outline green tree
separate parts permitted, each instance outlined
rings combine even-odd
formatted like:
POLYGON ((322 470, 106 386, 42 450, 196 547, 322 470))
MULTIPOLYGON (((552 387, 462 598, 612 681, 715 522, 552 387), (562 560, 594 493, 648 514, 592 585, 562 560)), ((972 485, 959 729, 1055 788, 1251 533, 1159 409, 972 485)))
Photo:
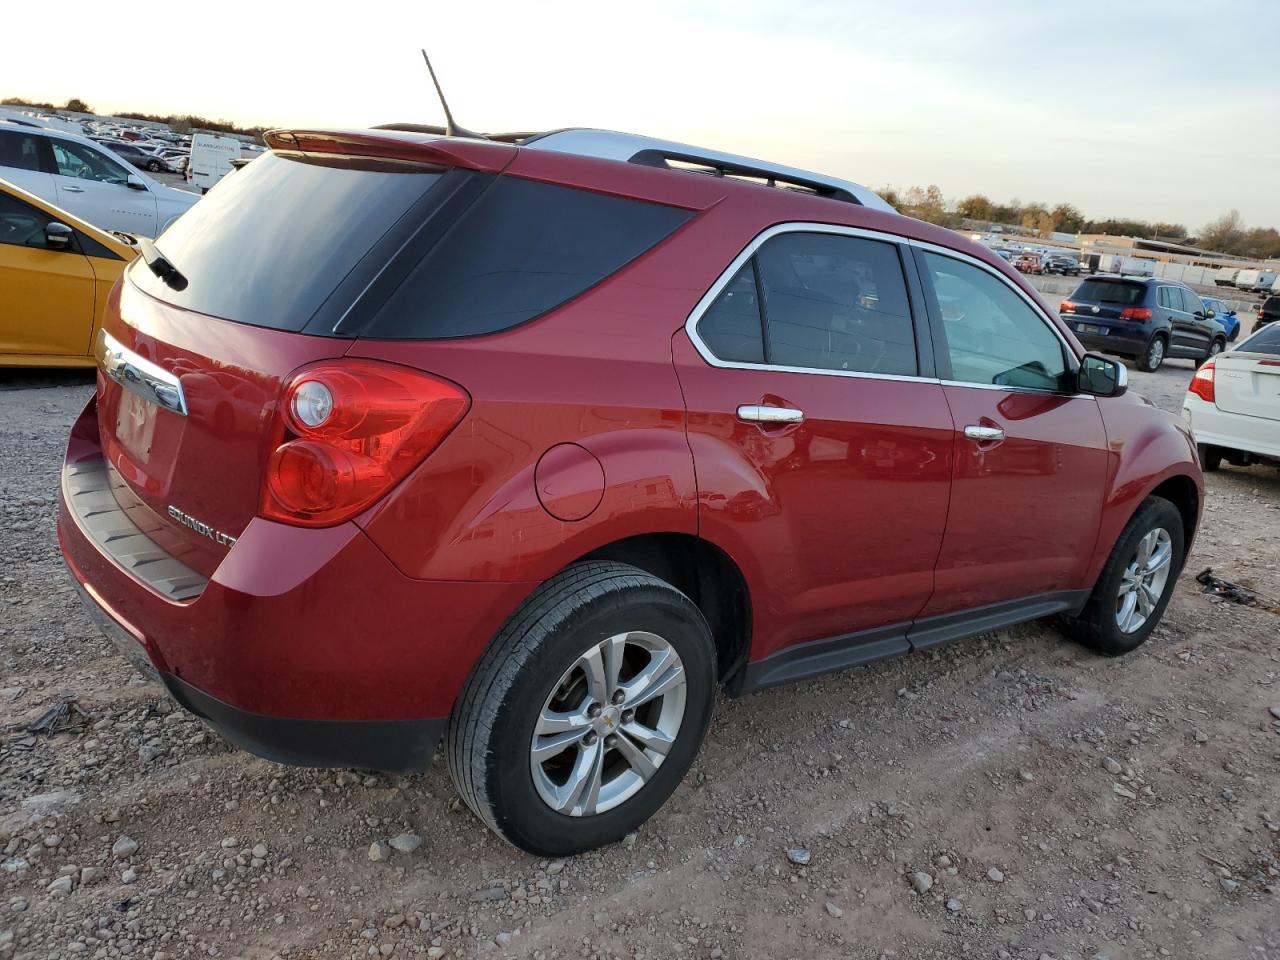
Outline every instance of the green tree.
POLYGON ((1049 212, 1054 220, 1056 230, 1072 233, 1079 233, 1085 223, 1085 219, 1082 213, 1070 203, 1059 203, 1049 212))
POLYGON ((1243 221, 1238 210, 1233 209, 1205 226, 1201 231, 1200 246, 1226 253, 1235 253, 1244 239, 1243 221))
POLYGON ((73 112, 82 113, 94 113, 95 111, 84 101, 78 98, 71 98, 65 103, 61 109, 73 112))
POLYGON ((973 220, 988 221, 993 219, 994 205, 990 199, 980 194, 974 194, 959 201, 956 206, 956 212, 960 217, 973 220))

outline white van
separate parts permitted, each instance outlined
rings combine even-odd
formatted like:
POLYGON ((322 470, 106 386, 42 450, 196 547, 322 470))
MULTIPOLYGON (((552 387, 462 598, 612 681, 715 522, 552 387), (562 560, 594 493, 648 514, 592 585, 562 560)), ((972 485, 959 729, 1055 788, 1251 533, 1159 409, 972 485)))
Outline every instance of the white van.
POLYGON ((1242 270, 1236 277, 1235 284, 1238 289, 1254 292, 1268 292, 1277 280, 1278 275, 1276 271, 1257 270, 1242 270))
POLYGON ((192 136, 190 156, 185 175, 187 182, 199 187, 202 192, 206 192, 219 182, 225 175, 233 170, 232 161, 241 158, 241 143, 238 139, 198 133, 192 136))
POLYGON ((1239 268, 1231 267, 1224 267, 1217 270, 1213 275, 1213 281, 1216 286, 1221 286, 1234 287, 1237 275, 1241 272, 1239 268))

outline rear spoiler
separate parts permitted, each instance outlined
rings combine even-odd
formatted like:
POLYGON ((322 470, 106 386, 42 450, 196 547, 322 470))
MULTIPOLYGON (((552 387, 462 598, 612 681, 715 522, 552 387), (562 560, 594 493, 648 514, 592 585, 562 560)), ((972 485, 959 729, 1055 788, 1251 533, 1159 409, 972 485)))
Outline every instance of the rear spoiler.
POLYGON ((429 135, 394 131, 379 132, 367 131, 271 130, 263 137, 271 149, 317 154, 336 154, 400 160, 467 169, 490 173, 499 173, 509 165, 518 153, 515 147, 505 144, 456 138, 442 138, 429 135))

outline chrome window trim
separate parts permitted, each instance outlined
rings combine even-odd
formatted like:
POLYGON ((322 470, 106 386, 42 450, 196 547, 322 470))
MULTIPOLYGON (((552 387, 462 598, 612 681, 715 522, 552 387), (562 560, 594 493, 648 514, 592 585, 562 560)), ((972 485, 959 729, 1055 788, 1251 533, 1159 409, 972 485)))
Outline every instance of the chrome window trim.
MULTIPOLYGON (((715 356, 698 334, 697 324, 742 267, 769 239, 787 233, 821 233, 849 236, 890 243, 899 247, 912 246, 955 258, 985 270, 1020 296, 1057 336, 1068 356, 1073 358, 1078 367, 1079 359, 1058 329, 1030 297, 992 266, 968 254, 935 244, 885 232, 841 225, 799 221, 772 225, 757 235, 733 260, 695 305, 684 325, 686 334, 703 360, 711 367, 876 380, 900 381, 1063 397, 1067 399, 1086 398, 1097 399, 1088 394, 1070 394, 1030 387, 1018 387, 974 383, 913 375, 880 374, 871 372, 836 370, 723 360, 715 356)), ((913 326, 918 320, 913 312, 912 319, 913 326)), ((927 315, 922 320, 929 323, 927 315)))
MULTIPOLYGON (((713 367, 864 379, 932 383, 940 383, 940 379, 913 375, 882 374, 870 372, 838 370, 722 360, 714 355, 697 332, 698 322, 745 263, 769 240, 776 236, 788 233, 819 233, 841 235, 886 242, 902 248, 905 238, 889 233, 839 225, 795 221, 772 226, 757 234, 731 262, 694 307, 683 326, 688 337, 703 360, 713 367)), ((913 324, 913 337, 915 319, 914 315, 910 318, 913 324)), ((903 279, 907 285, 905 269, 903 279)))
POLYGON ((127 390, 158 406, 185 417, 188 411, 184 390, 178 377, 125 347, 105 330, 101 330, 97 347, 95 352, 99 368, 105 375, 127 390))

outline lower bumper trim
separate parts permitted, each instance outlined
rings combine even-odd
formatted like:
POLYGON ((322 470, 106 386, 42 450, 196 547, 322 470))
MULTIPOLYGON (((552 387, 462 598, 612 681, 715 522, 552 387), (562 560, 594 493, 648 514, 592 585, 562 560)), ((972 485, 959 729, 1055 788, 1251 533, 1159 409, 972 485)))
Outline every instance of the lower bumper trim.
POLYGON ((160 678, 174 699, 187 710, 203 719, 219 733, 238 747, 263 758, 284 764, 300 766, 368 769, 396 773, 426 769, 445 731, 448 717, 405 720, 364 721, 299 719, 258 714, 240 709, 207 694, 169 673, 161 673, 160 678))

